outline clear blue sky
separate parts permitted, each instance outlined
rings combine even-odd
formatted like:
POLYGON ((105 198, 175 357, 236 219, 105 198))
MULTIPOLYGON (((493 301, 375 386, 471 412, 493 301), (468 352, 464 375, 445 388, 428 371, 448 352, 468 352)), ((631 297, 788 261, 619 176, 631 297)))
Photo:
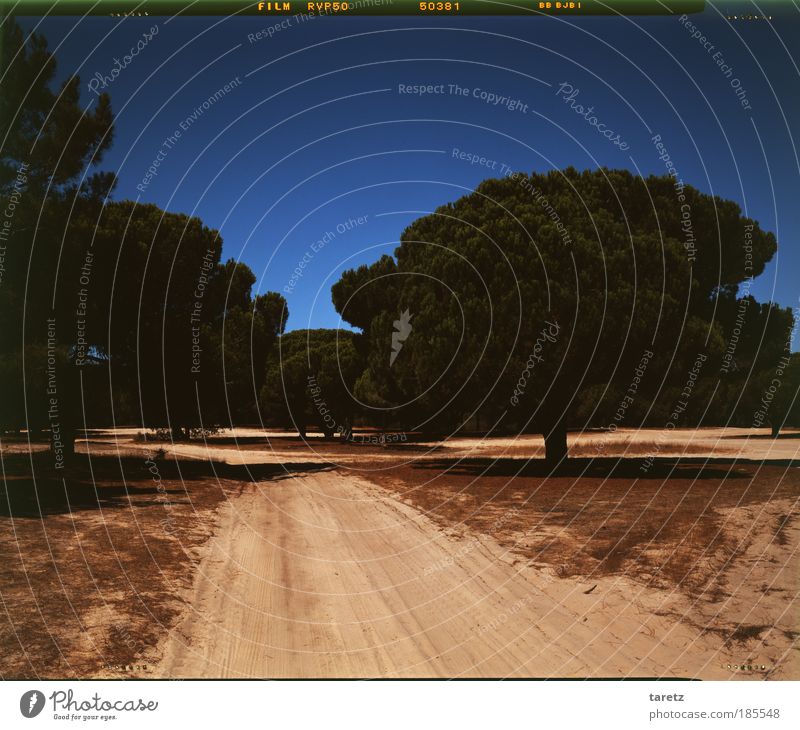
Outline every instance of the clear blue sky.
POLYGON ((60 74, 79 72, 87 104, 93 97, 87 83, 96 74, 106 75, 153 24, 159 32, 108 86, 116 116, 116 137, 102 167, 120 172, 116 198, 137 198, 176 211, 194 214, 223 233, 225 256, 243 260, 257 273, 259 291, 284 290, 299 259, 310 252, 303 276, 288 295, 291 328, 338 325, 329 288, 343 270, 392 251, 403 228, 417 216, 465 193, 504 164, 523 171, 609 166, 660 174, 666 170, 650 137, 660 134, 683 181, 736 202, 779 239, 779 254, 753 288, 755 296, 797 308, 800 291, 800 222, 798 150, 789 130, 800 131, 800 77, 798 73, 800 14, 773 12, 773 21, 726 21, 724 4, 689 19, 715 48, 709 52, 676 18, 316 18, 300 24, 295 19, 254 43, 247 36, 281 22, 282 18, 86 18, 25 19, 27 30, 37 23, 58 55, 60 74), (610 143, 565 104, 555 91, 565 81, 580 91, 577 98, 631 147, 626 152, 610 143), (163 157, 156 177, 137 191, 164 142, 183 122, 189 127, 163 157), (511 110, 475 97, 474 89, 519 100, 528 110, 511 110), (713 54, 718 51, 744 90, 751 110, 745 109, 713 54), (241 82, 187 125, 191 113, 228 82, 241 82), (399 85, 444 85, 445 93, 419 96, 398 93, 399 85), (454 148, 498 162, 494 171, 452 157, 454 148), (365 216, 367 221, 343 232, 336 225, 365 216), (335 233, 317 253, 311 246, 328 232, 335 233), (467 96, 450 94, 450 83, 470 90, 467 96))

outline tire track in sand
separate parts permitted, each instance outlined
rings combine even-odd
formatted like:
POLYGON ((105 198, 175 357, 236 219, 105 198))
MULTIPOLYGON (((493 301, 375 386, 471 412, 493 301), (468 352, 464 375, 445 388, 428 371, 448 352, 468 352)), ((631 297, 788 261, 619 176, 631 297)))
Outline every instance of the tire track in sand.
POLYGON ((218 531, 205 548, 182 619, 161 645, 154 675, 165 677, 441 677, 695 676, 701 669, 703 678, 728 678, 718 641, 656 613, 674 599, 617 578, 602 579, 589 596, 583 592, 588 586, 573 580, 558 579, 514 560, 488 537, 451 537, 425 516, 364 479, 334 470, 255 484, 225 505, 218 531))

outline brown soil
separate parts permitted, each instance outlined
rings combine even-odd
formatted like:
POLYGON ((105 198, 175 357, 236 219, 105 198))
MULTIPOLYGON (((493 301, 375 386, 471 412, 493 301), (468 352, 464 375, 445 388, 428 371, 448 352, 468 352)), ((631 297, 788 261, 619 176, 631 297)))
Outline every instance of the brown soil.
POLYGON ((52 470, 48 453, 26 454, 22 443, 3 449, 0 518, 0 674, 3 678, 124 676, 541 676, 528 658, 563 657, 563 664, 545 663, 556 676, 742 676, 736 665, 748 665, 745 676, 800 678, 798 574, 800 472, 794 462, 691 457, 658 459, 644 471, 642 459, 576 459, 554 476, 537 460, 509 457, 508 443, 462 439, 456 444, 355 445, 284 438, 246 440, 217 437, 204 444, 137 443, 132 436, 92 435, 68 474, 52 470), (253 636, 269 645, 253 652, 253 636))
MULTIPOLYGON (((560 576, 585 576, 623 574, 660 588, 677 588, 694 596, 716 590, 732 557, 745 549, 755 526, 750 524, 743 533, 733 529, 720 509, 768 504, 784 499, 796 509, 800 486, 800 472, 795 468, 755 463, 690 459, 658 461, 645 473, 642 460, 575 459, 555 477, 538 462, 520 459, 463 459, 418 461, 388 470, 376 467, 370 478, 394 489, 402 498, 446 524, 459 524, 492 535, 534 564, 555 569, 560 576)), ((785 545, 789 515, 778 514, 768 529, 774 529, 776 545, 785 545)))
MULTIPOLYGON (((124 677, 145 667, 143 658, 164 636, 183 608, 180 593, 192 585, 198 548, 214 532, 217 506, 245 490, 251 480, 243 470, 206 462, 156 458, 154 468, 145 451, 141 457, 81 456, 68 473, 52 469, 47 452, 33 455, 3 454, 4 483, 0 485, 0 572, 0 678, 73 678, 107 674, 124 677)), ((277 475, 277 466, 253 476, 277 475)))

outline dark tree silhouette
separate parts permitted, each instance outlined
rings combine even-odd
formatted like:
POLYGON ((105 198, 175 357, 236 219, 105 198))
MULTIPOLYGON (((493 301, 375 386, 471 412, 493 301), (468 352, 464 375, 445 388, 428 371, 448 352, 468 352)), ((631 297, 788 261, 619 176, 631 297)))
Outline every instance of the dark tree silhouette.
POLYGON ((293 331, 282 336, 269 355, 260 402, 264 423, 275 426, 294 428, 304 437, 308 425, 315 425, 329 438, 337 433, 345 439, 349 438, 358 406, 353 396, 354 382, 364 367, 355 344, 357 336, 347 330, 315 329, 293 331))
POLYGON ((108 95, 100 95, 91 109, 81 107, 79 78, 73 75, 55 89, 56 62, 41 34, 26 35, 12 19, 5 19, 0 47, 0 64, 4 70, 0 83, 0 206, 6 213, 2 233, 5 263, 0 299, 5 324, 0 329, 0 367, 5 375, 4 390, 17 391, 3 414, 4 426, 49 427, 57 465, 62 466, 71 457, 80 404, 79 373, 75 365, 74 348, 83 335, 75 312, 81 277, 72 278, 85 260, 87 240, 76 235, 114 185, 114 175, 92 172, 112 142, 113 116, 108 95))
MULTIPOLYGON (((709 395, 703 383, 717 377, 727 341, 718 310, 728 316, 740 283, 762 271, 776 250, 776 238, 743 215, 735 203, 714 198, 687 186, 678 189, 670 176, 640 179, 625 170, 569 170, 486 180, 474 192, 415 221, 403 233, 395 255, 344 273, 333 289, 333 302, 344 319, 362 330, 367 365, 357 384, 357 394, 376 408, 392 408, 394 418, 412 427, 436 431, 463 427, 478 416, 486 429, 508 428, 545 434, 547 459, 556 463, 566 456, 566 429, 580 419, 580 425, 605 424, 624 397, 646 352, 647 372, 636 385, 636 409, 641 417, 668 419, 689 380, 695 397, 681 409, 687 419, 701 417, 700 394, 709 395), (392 364, 389 357, 399 314, 410 311, 412 331, 392 364), (746 234, 752 246, 746 257, 743 245, 746 234)), ((768 331, 765 360, 771 360, 777 329, 768 331)), ((742 346, 751 359, 758 348, 742 346)))
POLYGON ((153 205, 110 201, 115 175, 93 171, 112 141, 113 119, 108 95, 100 95, 88 111, 80 106, 78 77, 72 77, 53 91, 56 63, 42 35, 25 36, 17 24, 9 20, 1 48, 4 72, 0 87, 0 205, 14 214, 2 231, 5 258, 0 300, 4 321, 0 333, 0 374, 4 379, 4 390, 14 394, 0 404, 0 428, 50 429, 58 466, 69 460, 78 426, 137 422, 149 427, 172 426, 174 435, 184 437, 191 428, 255 422, 268 352, 285 326, 288 314, 284 297, 275 293, 253 296, 254 275, 247 266, 231 261, 221 263, 222 238, 196 218, 164 211, 153 205))

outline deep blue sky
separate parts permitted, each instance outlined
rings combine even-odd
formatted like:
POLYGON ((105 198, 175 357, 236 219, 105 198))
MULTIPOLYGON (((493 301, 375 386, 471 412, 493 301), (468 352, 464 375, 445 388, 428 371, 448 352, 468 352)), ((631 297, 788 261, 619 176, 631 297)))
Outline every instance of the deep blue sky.
POLYGON ((303 277, 288 296, 291 328, 338 325, 328 290, 342 270, 392 251, 403 228, 417 216, 463 194, 496 172, 452 158, 453 147, 526 171, 566 167, 623 167, 647 174, 666 172, 650 137, 660 133, 684 182, 740 203, 746 213, 777 234, 781 251, 752 290, 758 298, 798 306, 800 261, 800 170, 790 131, 800 131, 800 76, 788 49, 800 50, 800 14, 775 15, 772 21, 729 22, 712 8, 690 19, 720 51, 745 90, 752 111, 743 109, 729 81, 710 55, 675 18, 318 18, 290 25, 252 44, 247 35, 280 22, 282 18, 86 18, 25 19, 28 30, 36 23, 56 50, 60 74, 79 72, 87 104, 93 97, 86 84, 95 73, 107 74, 153 23, 160 32, 108 88, 116 115, 116 137, 102 167, 120 172, 116 198, 137 198, 176 211, 194 214, 223 233, 225 257, 241 258, 257 273, 259 291, 284 289, 298 261, 327 230, 337 235, 308 262, 303 277), (528 105, 527 113, 491 106, 472 96, 433 95, 422 98, 398 93, 398 84, 453 84, 515 98, 528 105), (196 120, 166 156, 143 194, 136 190, 166 138, 213 93, 238 76, 242 83, 196 120), (564 104, 554 91, 564 81, 581 90, 577 99, 631 146, 626 152, 611 144, 564 104), (366 215, 367 222, 346 233, 336 233, 337 224, 366 215))

